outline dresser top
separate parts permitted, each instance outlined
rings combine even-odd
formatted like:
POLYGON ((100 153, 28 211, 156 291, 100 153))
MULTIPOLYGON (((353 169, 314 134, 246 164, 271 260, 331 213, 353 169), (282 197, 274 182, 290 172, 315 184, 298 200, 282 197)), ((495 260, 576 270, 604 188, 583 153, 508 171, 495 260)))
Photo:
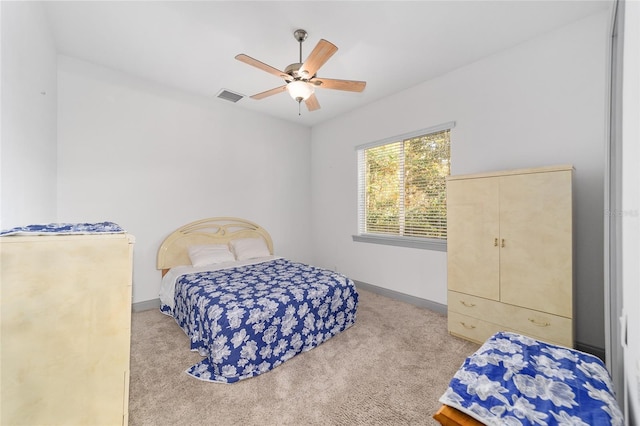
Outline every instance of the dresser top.
POLYGON ((448 176, 446 180, 470 179, 475 178, 498 177, 496 176, 518 175, 564 171, 573 171, 574 169, 572 165, 556 165, 554 166, 548 166, 542 167, 507 170, 495 171, 470 174, 456 175, 448 176))

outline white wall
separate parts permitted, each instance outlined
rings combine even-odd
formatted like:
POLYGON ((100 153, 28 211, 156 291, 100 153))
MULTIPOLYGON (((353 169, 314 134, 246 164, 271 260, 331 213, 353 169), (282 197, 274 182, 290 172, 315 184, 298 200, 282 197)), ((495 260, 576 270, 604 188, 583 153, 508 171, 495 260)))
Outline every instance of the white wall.
POLYGON ((60 55, 58 74, 59 93, 58 128, 58 220, 63 221, 115 221, 136 237, 134 256, 134 302, 157 299, 161 274, 155 269, 156 254, 159 245, 169 232, 191 221, 214 216, 237 216, 251 220, 265 227, 273 236, 276 253, 297 260, 311 262, 310 233, 310 132, 308 128, 245 111, 226 101, 193 96, 60 55))
POLYGON ((355 146, 451 121, 458 123, 452 133, 452 174, 459 174, 557 164, 573 164, 575 168, 577 262, 577 342, 604 349, 603 294, 603 185, 606 105, 606 53, 608 14, 603 12, 452 72, 313 128, 312 137, 312 213, 314 257, 317 264, 339 270, 360 281, 444 304, 446 300, 446 253, 353 242, 351 236, 357 232, 357 186, 355 146))
POLYGON ((0 198, 0 229, 35 223, 47 223, 55 221, 56 207, 56 99, 57 95, 56 76, 56 53, 42 5, 37 2, 0 2, 1 18, 1 42, 2 62, 1 93, 2 114, 0 148, 0 177, 1 181, 0 198))

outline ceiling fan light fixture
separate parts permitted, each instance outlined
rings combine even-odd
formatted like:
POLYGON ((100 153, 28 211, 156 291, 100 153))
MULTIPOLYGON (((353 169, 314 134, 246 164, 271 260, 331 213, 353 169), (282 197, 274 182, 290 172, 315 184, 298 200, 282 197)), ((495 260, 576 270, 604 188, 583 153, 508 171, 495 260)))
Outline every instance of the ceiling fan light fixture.
POLYGON ((286 87, 288 92, 292 98, 298 102, 305 101, 313 94, 315 90, 313 86, 305 81, 299 80, 295 80, 288 83, 286 87))

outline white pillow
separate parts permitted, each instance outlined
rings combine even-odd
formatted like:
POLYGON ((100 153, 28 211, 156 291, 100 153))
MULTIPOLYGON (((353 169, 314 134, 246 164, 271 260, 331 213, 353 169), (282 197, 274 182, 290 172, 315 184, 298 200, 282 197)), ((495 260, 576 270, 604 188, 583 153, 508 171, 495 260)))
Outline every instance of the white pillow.
POLYGON ((264 239, 260 238, 245 238, 241 239, 231 240, 230 244, 235 254, 236 260, 243 260, 261 257, 272 256, 264 239))
POLYGON ((213 244, 209 245, 197 245, 188 247, 188 251, 189 257, 193 266, 202 266, 220 263, 224 262, 235 261, 235 257, 230 251, 228 245, 224 244, 213 244))

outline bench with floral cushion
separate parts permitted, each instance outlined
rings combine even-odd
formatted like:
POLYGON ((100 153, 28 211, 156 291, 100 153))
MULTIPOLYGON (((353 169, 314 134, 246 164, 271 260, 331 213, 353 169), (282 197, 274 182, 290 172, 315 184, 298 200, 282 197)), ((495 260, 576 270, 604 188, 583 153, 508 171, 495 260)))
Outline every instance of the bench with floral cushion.
POLYGON ((624 421, 613 392, 611 378, 603 362, 595 356, 572 349, 543 342, 515 333, 499 332, 487 340, 475 353, 468 357, 452 379, 448 388, 439 401, 446 405, 434 416, 442 425, 473 424, 500 425, 622 425, 624 421))

